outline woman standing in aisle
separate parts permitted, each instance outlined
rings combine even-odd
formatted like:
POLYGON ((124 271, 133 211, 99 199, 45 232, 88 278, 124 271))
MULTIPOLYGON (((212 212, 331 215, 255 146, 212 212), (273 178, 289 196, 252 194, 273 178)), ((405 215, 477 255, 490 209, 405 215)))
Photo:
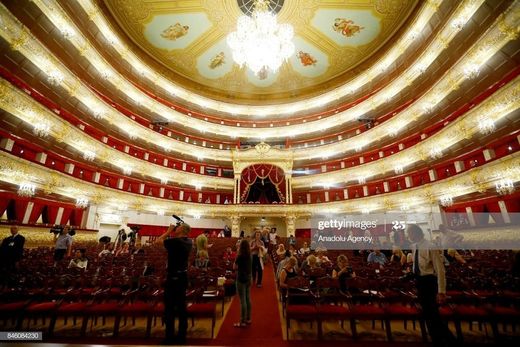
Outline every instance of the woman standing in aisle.
POLYGON ((234 324, 235 327, 243 327, 251 324, 251 311, 250 290, 252 279, 252 262, 249 242, 247 240, 243 239, 240 243, 238 254, 234 264, 234 268, 237 272, 236 285, 240 301, 241 313, 241 317, 240 322, 234 324))

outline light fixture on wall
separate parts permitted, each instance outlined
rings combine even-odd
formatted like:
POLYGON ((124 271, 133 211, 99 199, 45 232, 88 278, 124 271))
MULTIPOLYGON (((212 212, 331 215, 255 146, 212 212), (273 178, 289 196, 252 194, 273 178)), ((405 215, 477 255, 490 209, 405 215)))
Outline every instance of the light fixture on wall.
POLYGON ((76 207, 80 208, 84 208, 88 207, 89 201, 88 199, 83 197, 80 197, 76 199, 76 207))
POLYGON ((449 207, 453 205, 453 198, 450 196, 446 196, 448 195, 440 197, 440 204, 444 207, 449 207))
POLYGON ((513 193, 515 189, 514 184, 514 182, 510 179, 503 179, 495 183, 497 193, 501 195, 507 195, 513 193))
POLYGON ((21 183, 18 190, 18 195, 22 197, 30 197, 34 196, 35 192, 35 185, 31 183, 21 183))
POLYGON ((231 50, 234 61, 241 66, 246 65, 253 73, 259 77, 263 76, 269 71, 275 74, 280 67, 295 51, 295 47, 292 41, 294 35, 294 31, 292 26, 288 24, 278 24, 276 14, 269 10, 269 0, 255 0, 253 10, 250 16, 246 15, 240 16, 237 21, 237 30, 231 33, 227 37, 227 43, 231 50))

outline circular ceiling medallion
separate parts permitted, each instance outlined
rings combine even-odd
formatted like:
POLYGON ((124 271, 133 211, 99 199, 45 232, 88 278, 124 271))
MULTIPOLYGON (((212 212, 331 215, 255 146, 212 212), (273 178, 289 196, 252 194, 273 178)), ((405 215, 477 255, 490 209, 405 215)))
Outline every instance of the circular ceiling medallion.
MULTIPOLYGON (((237 3, 241 11, 246 15, 251 16, 256 4, 257 0, 237 0, 237 3)), ((282 8, 284 3, 284 0, 269 0, 268 5, 269 11, 277 15, 282 8)))

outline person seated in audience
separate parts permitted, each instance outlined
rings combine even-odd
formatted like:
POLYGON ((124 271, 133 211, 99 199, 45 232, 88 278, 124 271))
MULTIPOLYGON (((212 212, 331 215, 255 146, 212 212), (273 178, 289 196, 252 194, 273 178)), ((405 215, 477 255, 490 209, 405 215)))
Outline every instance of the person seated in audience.
POLYGON ((456 249, 451 248, 447 250, 444 255, 446 259, 447 259, 449 263, 452 263, 456 262, 461 264, 465 264, 467 263, 465 259, 459 253, 456 249))
POLYGON ((300 249, 300 254, 305 255, 305 254, 309 254, 310 252, 310 248, 308 247, 308 243, 306 242, 304 242, 302 247, 300 249))
POLYGON ((86 256, 86 250, 84 249, 79 249, 75 251, 74 257, 69 263, 68 268, 72 268, 85 269, 87 268, 88 260, 86 256))
POLYGON ((105 256, 113 254, 113 252, 114 244, 112 243, 107 243, 109 244, 105 244, 103 249, 98 255, 99 258, 105 257, 105 256))
POLYGON ((213 230, 210 235, 211 238, 216 238, 217 236, 217 231, 215 230, 213 230))
POLYGON ((224 237, 231 237, 232 235, 232 231, 229 227, 228 225, 225 225, 223 230, 224 232, 224 237))
POLYGON ((279 283, 279 287, 285 289, 287 288, 287 280, 291 278, 293 278, 297 276, 297 269, 296 271, 297 259, 294 257, 290 257, 285 264, 280 273, 279 283))
POLYGON ((316 253, 317 263, 319 265, 331 265, 332 263, 325 253, 326 253, 326 250, 322 249, 321 249, 316 253))
POLYGON ((227 262, 234 262, 236 257, 236 252, 232 251, 232 249, 231 247, 227 247, 225 251, 223 256, 223 260, 227 262))
POLYGON ((222 230, 218 233, 217 238, 224 238, 225 236, 224 230, 222 230))
POLYGON ((316 269, 321 267, 318 265, 317 258, 316 256, 311 254, 312 255, 307 256, 306 260, 302 262, 302 272, 306 275, 307 275, 312 272, 313 269, 316 269))
POLYGON ((397 246, 393 246, 392 249, 392 254, 390 258, 390 262, 396 262, 402 265, 405 265, 406 263, 406 256, 402 250, 398 247, 397 246))
POLYGON ((291 256, 290 252, 287 250, 284 255, 284 257, 278 264, 276 272, 276 278, 279 279, 279 276, 281 271, 285 265, 288 260, 291 256))
POLYGON ((289 246, 289 250, 292 256, 296 256, 300 254, 299 253, 297 249, 296 250, 295 245, 290 244, 289 246))
POLYGON ((340 289, 343 293, 347 291, 347 279, 351 278, 356 276, 355 273, 349 263, 348 257, 342 254, 337 257, 337 264, 332 273, 332 278, 337 278, 340 285, 340 289))
POLYGON ((115 254, 116 258, 118 256, 126 255, 130 254, 129 245, 130 244, 125 242, 116 252, 115 254))
POLYGON ((277 249, 276 252, 277 255, 280 261, 281 260, 285 257, 285 255, 286 250, 284 244, 279 244, 277 249))
POLYGON ((210 265, 209 256, 207 251, 205 250, 200 250, 197 254, 196 258, 194 262, 194 266, 199 269, 206 270, 207 270, 210 265))
POLYGON ((384 266, 387 261, 387 259, 385 255, 378 249, 374 249, 373 252, 370 253, 367 259, 367 262, 370 263, 377 263, 384 266))

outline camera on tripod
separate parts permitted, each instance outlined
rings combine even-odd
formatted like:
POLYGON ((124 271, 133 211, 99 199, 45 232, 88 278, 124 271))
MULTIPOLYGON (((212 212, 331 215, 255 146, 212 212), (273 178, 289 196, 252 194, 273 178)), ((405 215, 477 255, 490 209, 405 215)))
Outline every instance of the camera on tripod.
POLYGON ((73 237, 76 233, 75 229, 73 229, 68 226, 59 225, 55 225, 50 229, 50 233, 57 235, 61 234, 63 230, 67 227, 69 230, 68 229, 68 234, 73 237))

